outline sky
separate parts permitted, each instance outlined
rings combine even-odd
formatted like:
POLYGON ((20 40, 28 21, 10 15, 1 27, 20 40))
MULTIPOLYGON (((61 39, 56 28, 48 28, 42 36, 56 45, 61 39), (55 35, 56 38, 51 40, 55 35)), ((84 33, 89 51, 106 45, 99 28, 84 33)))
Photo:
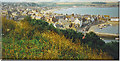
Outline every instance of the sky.
MULTIPOLYGON (((2 2, 118 2, 118 0, 0 0, 2 2)), ((120 1, 120 0, 119 0, 119 1, 120 1)))

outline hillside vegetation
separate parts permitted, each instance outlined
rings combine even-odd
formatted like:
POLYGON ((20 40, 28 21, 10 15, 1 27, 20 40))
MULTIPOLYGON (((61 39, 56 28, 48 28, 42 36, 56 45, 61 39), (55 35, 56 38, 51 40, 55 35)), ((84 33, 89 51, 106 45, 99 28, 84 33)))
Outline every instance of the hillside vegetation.
MULTIPOLYGON (((3 35, 4 33, 2 40, 3 38, 2 45, 2 55, 3 59, 113 59, 114 57, 110 54, 112 50, 108 52, 103 48, 100 48, 100 45, 105 45, 102 47, 107 46, 111 46, 110 49, 113 48, 110 44, 107 44, 107 45, 102 41, 100 40, 98 36, 97 36, 93 33, 87 34, 86 38, 84 39, 82 39, 83 35, 82 33, 77 33, 77 32, 70 29, 66 30, 62 30, 54 28, 50 23, 50 25, 46 22, 42 20, 37 20, 29 18, 31 17, 26 17, 25 19, 18 22, 11 20, 7 20, 4 18, 2 18, 2 29, 3 35), (89 34, 95 35, 97 37, 93 37, 89 34), (93 38, 93 41, 89 41, 92 40, 93 38), (98 39, 98 43, 97 41, 98 39), (94 42, 96 43, 93 43, 94 42)), ((115 56, 117 55, 112 54, 115 56)))

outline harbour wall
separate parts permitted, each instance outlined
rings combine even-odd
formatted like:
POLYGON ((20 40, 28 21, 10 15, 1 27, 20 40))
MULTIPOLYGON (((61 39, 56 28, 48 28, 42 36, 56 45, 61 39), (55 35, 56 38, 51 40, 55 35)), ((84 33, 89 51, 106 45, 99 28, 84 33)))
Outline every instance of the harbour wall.
POLYGON ((113 39, 118 38, 119 38, 119 34, 116 34, 104 33, 95 32, 97 36, 98 34, 99 37, 106 38, 115 38, 113 39))

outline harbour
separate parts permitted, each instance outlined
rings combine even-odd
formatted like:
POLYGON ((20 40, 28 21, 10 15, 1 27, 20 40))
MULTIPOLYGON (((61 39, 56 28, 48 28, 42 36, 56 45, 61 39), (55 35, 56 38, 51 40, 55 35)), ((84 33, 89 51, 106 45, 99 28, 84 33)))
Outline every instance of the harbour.
MULTIPOLYGON (((90 31, 94 32, 106 42, 117 41, 119 41, 119 30, 118 32, 119 28, 118 29, 119 22, 107 22, 107 24, 113 24, 110 26, 106 26, 108 27, 102 28, 102 29, 97 26, 99 25, 92 26, 89 30, 88 32, 90 32, 90 31)), ((106 23, 105 22, 105 24, 106 24, 106 23)))
POLYGON ((61 9, 53 12, 55 13, 62 14, 66 14, 71 15, 72 13, 82 15, 86 15, 84 14, 89 15, 97 15, 95 16, 100 15, 104 15, 102 16, 107 15, 108 15, 112 18, 111 21, 105 21, 106 22, 102 21, 95 21, 92 23, 90 23, 86 25, 84 25, 80 27, 76 28, 77 32, 83 32, 83 33, 87 32, 87 33, 91 31, 95 32, 100 38, 106 42, 117 41, 119 40, 115 38, 118 38, 119 36, 118 30, 119 20, 114 19, 115 18, 118 17, 118 7, 101 7, 103 8, 95 7, 86 7, 88 8, 84 7, 73 7, 71 8, 61 9), (116 20, 114 21, 112 21, 112 20, 116 20), (83 31, 84 30, 86 31, 83 31))

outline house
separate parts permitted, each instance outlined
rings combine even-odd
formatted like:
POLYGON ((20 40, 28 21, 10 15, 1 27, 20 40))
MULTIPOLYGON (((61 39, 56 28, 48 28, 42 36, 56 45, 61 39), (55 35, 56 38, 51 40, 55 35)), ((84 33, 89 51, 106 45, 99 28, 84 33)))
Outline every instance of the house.
POLYGON ((64 28, 63 25, 58 24, 54 25, 58 28, 64 28))
POLYGON ((6 19, 9 19, 10 17, 10 15, 6 15, 6 19))
POLYGON ((86 15, 88 14, 84 15, 84 19, 85 18, 91 17, 91 15, 86 15))
POLYGON ((10 15, 13 13, 11 11, 7 11, 7 14, 10 15))
POLYGON ((61 15, 57 16, 55 16, 56 19, 67 18, 65 16, 61 15))
POLYGON ((76 24, 80 24, 80 22, 77 17, 76 20, 73 22, 76 24))
POLYGON ((50 17, 46 18, 45 17, 46 21, 50 24, 53 23, 52 18, 50 17))
POLYGON ((82 20, 79 20, 77 17, 75 21, 74 20, 75 26, 80 27, 82 26, 82 20))
POLYGON ((17 12, 13 12, 12 14, 13 16, 17 16, 17 12))
POLYGON ((72 22, 74 22, 75 18, 73 17, 71 17, 70 20, 72 22))
POLYGON ((93 23, 95 21, 93 17, 92 16, 91 20, 93 23))
POLYGON ((41 20, 45 20, 46 22, 45 16, 43 16, 42 15, 41 20))
POLYGON ((35 20, 36 18, 37 20, 42 18, 39 16, 35 16, 35 20))
POLYGON ((23 20, 25 18, 20 17, 22 18, 18 18, 18 20, 23 20))
POLYGON ((117 17, 111 17, 110 21, 119 21, 119 18, 117 17))
POLYGON ((64 23, 64 19, 60 19, 59 18, 58 23, 64 23))
POLYGON ((25 11, 21 14, 23 15, 27 15, 27 12, 25 11))
POLYGON ((79 16, 77 14, 73 16, 76 18, 79 16))
POLYGON ((35 15, 38 16, 39 16, 39 12, 35 12, 35 15))
POLYGON ((105 18, 110 18, 110 16, 108 15, 104 15, 105 18))
POLYGON ((71 24, 67 18, 63 19, 64 18, 60 19, 59 18, 58 23, 63 25, 65 28, 69 28, 70 24, 71 24))
POLYGON ((15 21, 18 20, 18 16, 15 16, 14 19, 15 21))
POLYGON ((31 18, 34 19, 35 19, 35 15, 31 15, 31 18))
POLYGON ((52 20, 54 23, 58 21, 58 19, 56 19, 53 15, 52 20))
POLYGON ((80 28, 83 24, 83 20, 80 20, 80 26, 79 26, 80 28))
POLYGON ((65 28, 69 28, 70 24, 71 24, 68 18, 65 18, 64 23, 63 23, 65 28))
POLYGON ((11 17, 10 16, 10 20, 13 20, 15 18, 11 17))

